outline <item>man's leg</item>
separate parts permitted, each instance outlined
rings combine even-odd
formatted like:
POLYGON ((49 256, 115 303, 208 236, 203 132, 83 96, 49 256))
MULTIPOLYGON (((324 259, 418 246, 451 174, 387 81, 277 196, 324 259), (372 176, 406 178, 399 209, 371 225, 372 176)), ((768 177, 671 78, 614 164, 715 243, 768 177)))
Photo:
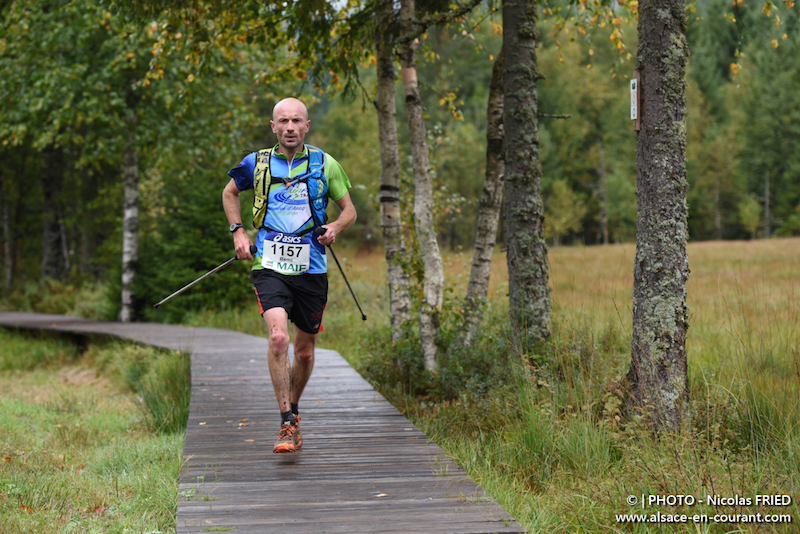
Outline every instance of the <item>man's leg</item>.
POLYGON ((290 412, 291 374, 291 365, 288 355, 289 339, 288 328, 288 314, 284 308, 272 308, 264 312, 263 317, 269 334, 268 365, 275 394, 281 413, 290 412))
POLYGON ((314 351, 317 334, 310 334, 301 330, 295 325, 294 332, 294 361, 291 371, 291 403, 298 404, 301 396, 313 370, 314 362, 314 351))
POLYGON ((273 452, 278 453, 292 453, 301 447, 302 443, 301 433, 291 414, 291 406, 290 402, 292 373, 290 361, 288 355, 289 340, 288 327, 288 314, 284 308, 270 308, 263 315, 269 334, 268 363, 274 390, 282 416, 282 423, 273 452))

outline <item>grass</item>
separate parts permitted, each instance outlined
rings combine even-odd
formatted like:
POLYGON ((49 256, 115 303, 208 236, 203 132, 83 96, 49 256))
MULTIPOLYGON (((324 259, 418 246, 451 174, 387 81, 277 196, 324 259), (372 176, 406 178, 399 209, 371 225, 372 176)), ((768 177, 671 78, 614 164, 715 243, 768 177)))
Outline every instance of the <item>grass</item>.
MULTIPOLYGON (((683 431, 654 438, 642 421, 623 418, 621 382, 630 360, 631 300, 634 245, 553 248, 550 252, 550 277, 553 305, 552 339, 545 347, 516 348, 506 322, 508 282, 503 253, 496 253, 484 325, 474 350, 458 351, 448 345, 457 327, 459 307, 469 269, 468 254, 449 255, 444 259, 448 291, 442 318, 440 371, 431 376, 414 369, 419 357, 413 331, 408 342, 389 343, 384 259, 382 253, 357 253, 340 246, 336 252, 369 321, 363 322, 345 283, 334 268, 330 275, 330 296, 319 346, 337 349, 531 532, 797 532, 800 490, 800 312, 797 264, 800 257, 800 238, 750 242, 693 243, 688 246, 691 272, 687 290, 691 319, 687 348, 691 402, 683 431), (651 505, 645 512, 700 514, 781 513, 793 515, 794 523, 617 524, 615 514, 640 510, 626 503, 629 496, 695 495, 701 501, 692 505, 651 505), (758 494, 785 494, 794 497, 790 506, 708 504, 706 496, 754 498, 758 494), (398 359, 408 366, 400 373, 393 363, 398 359)), ((266 335, 253 301, 225 310, 191 313, 185 323, 231 329, 258 335, 266 335)), ((52 361, 64 363, 77 356, 54 341, 52 361)), ((153 434, 140 414, 138 432, 153 434)))
POLYGON ((173 368, 182 357, 149 348, 108 341, 90 343, 82 353, 61 338, 0 330, 0 505, 0 530, 5 534, 28 533, 161 533, 174 532, 185 425, 167 431, 162 421, 156 422, 141 399, 142 391, 136 387, 144 376, 153 389, 164 366, 173 368))
MULTIPOLYGON (((400 347, 381 349, 386 334, 353 360, 373 382, 531 532, 795 532, 800 515, 795 499, 789 507, 754 506, 742 507, 710 506, 705 499, 709 495, 752 497, 769 493, 796 496, 800 487, 800 341, 797 266, 800 255, 800 238, 754 242, 694 243, 688 247, 692 272, 687 290, 691 321, 687 346, 690 374, 691 405, 685 428, 679 433, 655 439, 641 421, 623 420, 621 382, 629 364, 634 245, 553 248, 549 255, 553 308, 553 337, 548 345, 529 352, 514 347, 505 324, 507 277, 502 253, 496 254, 490 289, 493 300, 486 315, 480 348, 496 365, 513 367, 514 384, 482 392, 465 381, 461 396, 425 395, 373 362, 389 363, 400 347), (631 512, 625 498, 640 495, 692 494, 703 501, 692 506, 651 506, 646 512, 700 514, 751 513, 784 513, 792 515, 795 523, 775 525, 750 523, 666 525, 618 524, 614 514, 631 512), (497 358, 503 350, 507 359, 497 358)), ((454 255, 447 260, 446 277, 455 295, 462 295, 469 258, 454 255)), ((431 383, 440 384, 451 365, 445 352, 439 374, 431 383)), ((445 313, 443 324, 454 320, 445 313)))

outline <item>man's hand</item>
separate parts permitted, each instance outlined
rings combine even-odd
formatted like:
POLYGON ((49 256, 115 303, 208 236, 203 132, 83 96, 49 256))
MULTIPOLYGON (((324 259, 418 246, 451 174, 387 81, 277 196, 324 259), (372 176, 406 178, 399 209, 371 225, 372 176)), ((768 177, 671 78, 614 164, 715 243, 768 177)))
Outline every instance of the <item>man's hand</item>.
POLYGON ((318 235, 317 239, 320 244, 324 246, 328 246, 332 245, 335 241, 337 231, 334 225, 323 225, 321 228, 325 229, 325 233, 318 235))
POLYGON ((242 227, 233 232, 234 247, 236 252, 237 259, 241 260, 246 259, 252 260, 253 256, 250 251, 250 248, 253 244, 249 237, 242 227))

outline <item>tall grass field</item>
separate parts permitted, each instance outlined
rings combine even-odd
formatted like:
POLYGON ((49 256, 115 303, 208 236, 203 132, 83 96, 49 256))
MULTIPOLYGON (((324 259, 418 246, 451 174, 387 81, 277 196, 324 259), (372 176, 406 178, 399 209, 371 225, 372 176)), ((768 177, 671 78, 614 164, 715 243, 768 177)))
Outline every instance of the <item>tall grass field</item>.
POLYGON ((7 534, 123 533, 152 534, 174 532, 185 425, 188 412, 189 378, 188 356, 112 341, 93 341, 82 352, 64 338, 0 329, 0 532, 7 534))
MULTIPOLYGON (((800 344, 800 238, 761 241, 690 243, 688 288, 690 324, 688 346, 690 402, 681 431, 656 436, 642 419, 629 419, 624 412, 624 379, 630 360, 634 244, 553 248, 549 251, 553 334, 547 344, 525 345, 508 325, 508 279, 503 252, 496 252, 484 322, 472 348, 458 347, 462 299, 471 260, 467 252, 445 256, 447 290, 441 318, 439 369, 436 373, 421 372, 414 327, 408 328, 406 341, 390 341, 385 262, 382 251, 364 252, 337 245, 339 259, 368 320, 364 321, 336 267, 329 272, 330 296, 318 345, 337 350, 531 532, 800 532, 800 344)), ((42 463, 37 472, 87 474, 91 460, 82 459, 97 443, 74 429, 105 409, 122 415, 128 441, 144 436, 165 463, 160 464, 170 480, 178 475, 179 435, 162 430, 164 409, 123 411, 133 403, 125 394, 99 395, 34 385, 58 377, 63 365, 54 361, 31 369, 3 371, 0 446, 14 460, 1 465, 3 520, 14 519, 12 532, 35 532, 24 525, 42 511, 65 532, 69 521, 102 521, 91 509, 98 502, 120 514, 115 477, 128 469, 124 459, 98 462, 103 478, 92 491, 70 489, 70 477, 57 478, 51 486, 28 489, 33 515, 17 508, 23 480, 22 459, 35 449, 42 463), (51 451, 45 437, 65 434, 66 453, 51 451), (27 418, 37 414, 36 431, 26 431, 27 418), (56 410, 54 396, 63 404, 75 408, 56 410), (68 496, 47 502, 49 493, 68 496)), ((229 308, 192 312, 183 319, 184 324, 219 327, 265 336, 263 323, 254 302, 232 303, 229 308)), ((76 532, 138 532, 126 518, 119 527, 98 524, 76 532)), ((166 520, 147 523, 150 530, 171 528, 166 520)), ((127 394, 147 381, 131 382, 129 368, 127 394)), ((135 482, 129 482, 128 496, 137 493, 135 482)))

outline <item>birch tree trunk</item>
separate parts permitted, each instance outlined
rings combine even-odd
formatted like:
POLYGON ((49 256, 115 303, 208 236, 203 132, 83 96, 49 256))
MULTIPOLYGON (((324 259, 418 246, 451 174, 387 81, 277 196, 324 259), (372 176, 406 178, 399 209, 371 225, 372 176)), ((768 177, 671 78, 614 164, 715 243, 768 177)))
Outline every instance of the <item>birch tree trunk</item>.
POLYGON ((381 221, 387 265, 392 339, 396 341, 402 337, 402 325, 410 319, 411 300, 409 293, 410 279, 403 266, 407 259, 407 253, 403 237, 400 204, 398 136, 396 118, 394 52, 394 39, 393 30, 396 25, 393 14, 393 0, 383 0, 376 30, 377 93, 375 105, 378 117, 381 166, 380 187, 380 199, 381 221))
POLYGON ((63 171, 64 163, 62 150, 49 147, 42 152, 43 166, 42 172, 43 200, 42 214, 43 218, 43 240, 41 270, 42 278, 63 279, 66 273, 65 260, 63 253, 58 203, 63 183, 63 171))
MULTIPOLYGON (((443 267, 433 220, 433 191, 427 147, 427 139, 416 71, 415 45, 414 41, 408 40, 400 43, 399 52, 401 63, 401 76, 404 91, 415 179, 415 205, 414 209, 416 232, 424 263, 424 278, 422 302, 420 309, 420 339, 425 368, 431 371, 436 368, 436 340, 439 330, 439 316, 443 299, 444 276, 443 267)), ((404 35, 414 30, 415 5, 413 0, 401 0, 401 31, 404 35)))
POLYGON ((549 273, 546 244, 543 235, 544 209, 540 188, 541 169, 538 132, 538 108, 537 81, 541 76, 537 70, 536 46, 539 35, 537 27, 537 2, 533 0, 503 0, 503 48, 505 53, 503 74, 505 147, 505 201, 507 258, 509 277, 509 315, 512 326, 519 332, 521 339, 546 340, 550 334, 550 295, 548 283, 549 273))
POLYGON ((128 138, 124 159, 124 200, 123 223, 122 274, 121 307, 118 319, 122 322, 131 322, 134 317, 134 296, 132 287, 136 273, 136 262, 138 258, 138 236, 139 216, 138 212, 139 196, 139 178, 136 139, 134 133, 137 122, 135 111, 132 111, 128 121, 131 127, 128 138))
POLYGON ((685 0, 640 1, 638 64, 642 94, 641 108, 641 129, 637 135, 637 248, 634 269, 632 358, 628 376, 629 396, 627 402, 630 411, 644 414, 654 423, 656 429, 679 429, 684 408, 688 398, 688 380, 685 344, 689 324, 686 287, 689 271, 687 252, 687 219, 685 151, 686 146, 685 69, 689 51, 685 35, 686 23, 685 0))
POLYGON ((504 140, 503 123, 503 95, 502 78, 504 55, 502 49, 493 66, 487 108, 487 143, 485 179, 479 205, 479 211, 472 263, 465 298, 465 325, 462 342, 464 346, 470 346, 481 321, 482 309, 487 297, 490 278, 492 258, 497 236, 498 224, 503 195, 503 174, 504 170, 503 151, 504 140))

